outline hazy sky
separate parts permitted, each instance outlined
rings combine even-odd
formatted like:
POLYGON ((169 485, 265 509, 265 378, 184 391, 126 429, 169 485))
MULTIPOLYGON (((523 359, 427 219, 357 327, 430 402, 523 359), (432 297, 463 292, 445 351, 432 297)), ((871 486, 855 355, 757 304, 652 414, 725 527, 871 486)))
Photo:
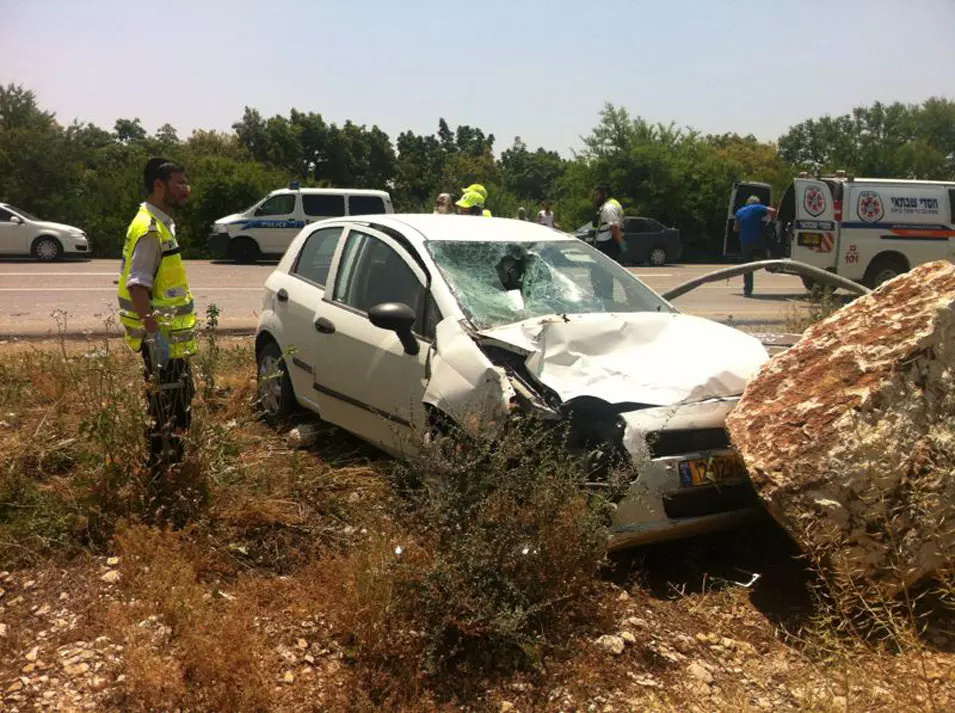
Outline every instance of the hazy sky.
POLYGON ((654 121, 673 122, 709 132, 752 133, 762 139, 775 139, 795 122, 828 113, 837 114, 876 100, 918 102, 936 94, 955 99, 955 0, 800 0, 796 1, 674 0, 539 1, 327 0, 0 0, 0 84, 18 83, 36 91, 43 106, 55 111, 63 124, 76 118, 110 128, 117 117, 140 117, 150 132, 169 121, 184 138, 195 128, 229 129, 248 104, 268 116, 295 109, 321 112, 327 121, 377 124, 394 138, 404 128, 431 134, 442 115, 452 124, 468 123, 495 134, 501 149, 519 134, 532 148, 541 145, 567 153, 594 125, 606 100, 654 121))

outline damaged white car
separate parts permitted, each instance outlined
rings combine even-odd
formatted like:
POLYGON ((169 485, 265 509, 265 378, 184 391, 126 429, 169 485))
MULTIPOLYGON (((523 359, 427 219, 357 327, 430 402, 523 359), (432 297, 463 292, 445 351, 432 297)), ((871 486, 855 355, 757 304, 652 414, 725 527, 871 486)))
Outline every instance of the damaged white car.
POLYGON ((451 425, 487 438, 517 413, 567 425, 570 445, 588 450, 595 470, 622 459, 631 463, 632 483, 615 511, 611 543, 615 548, 720 528, 751 512, 758 504, 742 463, 729 444, 723 421, 768 353, 757 339, 715 322, 683 314, 622 267, 578 239, 532 223, 503 219, 431 215, 349 217, 312 224, 299 233, 266 284, 256 343, 261 404, 269 416, 283 417, 298 404, 318 413, 322 418, 399 457, 414 452, 428 434, 451 425))

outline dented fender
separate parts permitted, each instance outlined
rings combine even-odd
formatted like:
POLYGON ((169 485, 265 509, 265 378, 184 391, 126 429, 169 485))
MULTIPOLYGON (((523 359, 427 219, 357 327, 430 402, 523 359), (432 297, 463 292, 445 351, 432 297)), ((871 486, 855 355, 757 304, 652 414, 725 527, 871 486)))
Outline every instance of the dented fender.
POLYGON ((445 318, 436 327, 436 344, 430 360, 430 375, 422 401, 453 419, 457 426, 473 434, 487 431, 504 422, 508 416, 510 404, 516 393, 504 369, 494 365, 480 349, 469 331, 455 318, 445 318))

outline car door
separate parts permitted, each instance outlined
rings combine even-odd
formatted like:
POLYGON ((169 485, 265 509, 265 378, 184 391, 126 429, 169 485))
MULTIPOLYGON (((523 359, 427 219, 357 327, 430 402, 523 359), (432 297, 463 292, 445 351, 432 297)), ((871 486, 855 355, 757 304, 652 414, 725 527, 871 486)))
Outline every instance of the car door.
POLYGON ((325 298, 315 317, 321 330, 316 351, 315 385, 321 413, 324 418, 395 454, 412 452, 425 424, 425 416, 422 400, 426 384, 426 369, 433 338, 432 329, 438 318, 432 313, 433 303, 427 296, 424 272, 396 240, 373 229, 352 227, 341 250, 331 295, 326 291, 325 298), (407 355, 395 333, 371 325, 367 315, 372 306, 387 302, 405 302, 419 315, 414 331, 420 348, 418 355, 407 355))
POLYGON ((628 258, 631 263, 641 263, 647 261, 652 237, 649 233, 650 228, 646 219, 637 217, 625 219, 625 235, 628 251, 628 258))
POLYGON ((315 327, 315 315, 324 298, 329 271, 340 239, 344 231, 343 225, 316 229, 305 239, 287 274, 271 288, 278 289, 274 308, 282 325, 284 348, 291 353, 287 354, 288 370, 296 395, 320 410, 314 390, 314 375, 320 336, 315 327))
POLYGON ((793 259, 824 269, 835 268, 837 264, 838 246, 838 227, 835 215, 836 208, 830 186, 824 181, 806 178, 798 178, 794 180, 795 200, 795 219, 793 229, 792 254, 793 259))
POLYGON ((0 254, 21 255, 29 253, 28 239, 30 232, 21 217, 4 208, 0 207, 0 254))
POLYGON ((269 254, 283 254, 304 224, 298 213, 298 195, 294 193, 285 193, 271 196, 255 209, 252 222, 246 229, 258 241, 261 252, 269 254))

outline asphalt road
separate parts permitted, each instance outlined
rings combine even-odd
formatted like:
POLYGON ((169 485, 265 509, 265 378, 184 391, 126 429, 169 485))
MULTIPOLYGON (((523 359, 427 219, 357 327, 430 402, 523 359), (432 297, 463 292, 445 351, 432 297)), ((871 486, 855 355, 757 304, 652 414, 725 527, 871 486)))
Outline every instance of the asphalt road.
MULTIPOLYGON (((106 323, 115 312, 118 260, 69 261, 49 264, 13 259, 0 261, 0 336, 37 336, 58 334, 56 314, 60 314, 67 334, 101 333, 106 331, 106 323)), ((723 321, 731 319, 740 324, 780 324, 804 306, 805 291, 799 279, 791 276, 757 273, 755 297, 750 299, 742 298, 742 278, 705 285, 675 300, 674 304, 685 312, 723 321)), ((200 315, 212 302, 220 308, 220 326, 237 331, 254 329, 260 307, 262 285, 275 264, 239 265, 206 261, 187 261, 187 269, 200 315)), ((719 267, 715 265, 669 265, 660 268, 638 267, 632 271, 655 290, 662 291, 719 267)))

